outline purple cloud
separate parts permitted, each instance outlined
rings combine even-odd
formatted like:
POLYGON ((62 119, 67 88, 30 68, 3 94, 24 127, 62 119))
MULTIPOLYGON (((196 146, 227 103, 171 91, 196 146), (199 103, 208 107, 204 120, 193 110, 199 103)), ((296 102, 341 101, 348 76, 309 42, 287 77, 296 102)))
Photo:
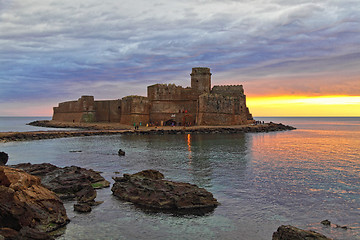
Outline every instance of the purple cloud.
POLYGON ((42 99, 53 102, 78 98, 82 94, 93 94, 97 99, 112 98, 116 99, 131 94, 145 94, 147 85, 166 82, 189 86, 189 74, 192 67, 203 66, 212 68, 214 84, 229 83, 249 85, 248 94, 268 94, 272 92, 302 94, 357 94, 360 90, 354 79, 359 79, 360 45, 359 15, 360 3, 349 0, 317 2, 306 0, 294 2, 279 0, 267 1, 263 0, 247 1, 194 1, 186 0, 181 2, 133 0, 127 0, 119 2, 107 0, 101 2, 92 0, 80 1, 42 1, 38 0, 24 1, 17 0, 2 2, 0 10, 0 103, 11 108, 12 101, 18 103, 42 99), (299 83, 299 79, 304 79, 306 86, 299 83))

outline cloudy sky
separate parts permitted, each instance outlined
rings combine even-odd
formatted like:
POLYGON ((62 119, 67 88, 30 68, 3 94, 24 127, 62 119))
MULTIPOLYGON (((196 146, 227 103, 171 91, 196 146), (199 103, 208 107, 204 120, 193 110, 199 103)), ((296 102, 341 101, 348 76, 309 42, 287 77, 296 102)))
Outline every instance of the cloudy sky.
POLYGON ((213 85, 226 84, 243 84, 248 98, 288 96, 345 96, 360 97, 360 0, 328 0, 324 1, 304 0, 184 0, 180 1, 164 0, 123 0, 119 1, 107 0, 64 0, 60 1, 46 0, 0 0, 0 116, 21 115, 50 116, 58 102, 77 99, 82 95, 94 95, 96 99, 117 99, 129 95, 146 95, 146 86, 157 83, 173 83, 184 86, 190 86, 191 67, 211 67, 213 85))

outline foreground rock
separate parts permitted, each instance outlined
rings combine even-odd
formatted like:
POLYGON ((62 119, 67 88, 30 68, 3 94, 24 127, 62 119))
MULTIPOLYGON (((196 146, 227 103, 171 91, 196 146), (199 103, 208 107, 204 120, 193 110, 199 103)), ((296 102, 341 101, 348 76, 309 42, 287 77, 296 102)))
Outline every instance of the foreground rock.
POLYGON ((62 168, 48 163, 37 164, 23 163, 24 164, 13 165, 14 168, 22 169, 28 173, 37 176, 41 178, 41 181, 44 186, 58 194, 61 199, 73 199, 77 200, 81 202, 86 202, 93 201, 96 196, 96 192, 94 189, 100 188, 109 187, 110 183, 103 178, 99 173, 91 169, 87 169, 74 166, 66 167, 62 168))
POLYGON ((57 194, 62 200, 76 200, 78 203, 74 205, 74 210, 80 212, 87 212, 91 211, 91 206, 95 206, 99 203, 95 201, 97 194, 95 189, 109 187, 110 183, 103 178, 99 173, 91 169, 87 169, 74 166, 61 168, 48 163, 36 164, 25 163, 23 164, 14 165, 13 167, 22 169, 30 174, 40 177, 43 185, 57 194))
POLYGON ((74 204, 74 211, 80 212, 82 213, 91 212, 91 210, 92 210, 90 205, 86 203, 76 203, 78 204, 74 204))
POLYGON ((124 174, 123 177, 114 177, 115 182, 111 190, 112 190, 113 194, 123 200, 128 201, 140 206, 152 209, 163 210, 169 210, 181 212, 185 211, 188 213, 201 211, 202 213, 211 211, 219 204, 210 192, 204 189, 188 183, 175 182, 163 180, 164 176, 163 174, 155 170, 146 170, 132 175, 124 174))
POLYGON ((9 157, 8 158, 8 154, 4 152, 0 152, 0 166, 2 166, 6 165, 7 162, 9 157))
POLYGON ((67 224, 69 220, 62 202, 58 196, 53 192, 47 189, 41 185, 40 178, 28 174, 22 170, 6 167, 0 167, 0 235, 7 239, 52 239, 45 233, 53 231, 67 224))
POLYGON ((304 230, 288 225, 287 226, 283 225, 278 228, 276 232, 273 233, 272 240, 331 240, 331 239, 319 233, 309 230, 304 230))

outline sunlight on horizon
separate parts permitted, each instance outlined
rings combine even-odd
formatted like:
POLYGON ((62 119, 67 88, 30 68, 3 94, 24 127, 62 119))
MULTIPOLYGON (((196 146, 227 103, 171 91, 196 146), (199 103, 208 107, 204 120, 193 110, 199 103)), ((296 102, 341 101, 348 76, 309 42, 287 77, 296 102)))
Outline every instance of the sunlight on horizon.
POLYGON ((321 116, 327 117, 338 116, 352 116, 356 117, 360 116, 360 96, 322 96, 318 97, 300 96, 277 96, 275 97, 247 97, 247 105, 254 116, 321 116))

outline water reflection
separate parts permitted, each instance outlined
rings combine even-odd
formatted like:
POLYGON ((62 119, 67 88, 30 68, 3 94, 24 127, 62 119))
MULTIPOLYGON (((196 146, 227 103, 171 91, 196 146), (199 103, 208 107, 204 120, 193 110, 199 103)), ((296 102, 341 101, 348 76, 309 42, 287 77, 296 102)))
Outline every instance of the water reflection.
POLYGON ((189 134, 187 134, 187 139, 188 151, 189 165, 191 165, 192 158, 191 145, 191 135, 189 134))
POLYGON ((245 134, 237 134, 211 135, 194 134, 186 136, 187 147, 188 153, 189 169, 193 182, 207 188, 223 188, 224 186, 228 186, 232 184, 237 184, 239 179, 244 179, 247 162, 248 144, 249 138, 247 138, 245 134))
POLYGON ((359 160, 360 144, 360 139, 354 136, 355 130, 351 135, 344 131, 333 131, 318 129, 300 129, 295 131, 269 134, 259 134, 253 135, 252 154, 254 174, 252 181, 264 200, 275 204, 275 208, 280 206, 284 211, 278 210, 277 214, 284 218, 291 219, 296 222, 303 222, 305 217, 307 222, 319 222, 319 219, 331 219, 335 222, 345 225, 349 225, 353 228, 360 228, 358 217, 360 213, 360 190, 359 186, 360 172, 359 160), (297 215, 294 206, 304 215, 297 215))

